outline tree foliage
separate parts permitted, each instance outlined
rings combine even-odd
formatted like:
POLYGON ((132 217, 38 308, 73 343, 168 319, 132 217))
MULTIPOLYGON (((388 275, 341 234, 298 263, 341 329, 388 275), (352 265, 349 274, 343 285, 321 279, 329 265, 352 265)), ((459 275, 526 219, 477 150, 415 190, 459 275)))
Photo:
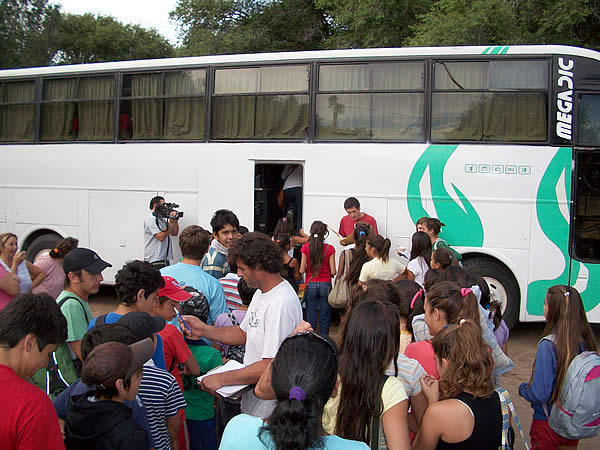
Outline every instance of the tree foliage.
POLYGON ((67 14, 63 15, 60 28, 57 35, 56 52, 54 59, 54 63, 67 64, 141 59, 160 58, 174 56, 174 50, 170 43, 154 29, 147 30, 137 25, 125 25, 109 16, 95 16, 89 13, 82 15, 67 14))
POLYGON ((2 0, 0 4, 0 68, 12 68, 30 66, 41 66, 46 65, 50 62, 54 52, 54 39, 60 17, 59 7, 48 5, 47 0, 2 0))
POLYGON ((327 36, 329 26, 322 11, 318 8, 313 0, 281 0, 277 1, 225 0, 180 0, 170 17, 180 23, 183 44, 182 55, 198 55, 232 53, 246 53, 264 51, 307 50, 320 48, 327 36))

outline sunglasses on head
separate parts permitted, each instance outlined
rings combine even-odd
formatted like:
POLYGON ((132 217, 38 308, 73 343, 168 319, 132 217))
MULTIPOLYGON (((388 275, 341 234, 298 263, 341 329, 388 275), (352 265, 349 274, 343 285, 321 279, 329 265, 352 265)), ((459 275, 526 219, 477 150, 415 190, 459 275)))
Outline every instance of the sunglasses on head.
POLYGON ((296 333, 285 338, 282 342, 282 344, 288 340, 299 336, 310 335, 324 342, 330 347, 333 352, 336 359, 337 359, 338 353, 336 345, 333 342, 318 334, 313 331, 306 331, 302 332, 296 333))

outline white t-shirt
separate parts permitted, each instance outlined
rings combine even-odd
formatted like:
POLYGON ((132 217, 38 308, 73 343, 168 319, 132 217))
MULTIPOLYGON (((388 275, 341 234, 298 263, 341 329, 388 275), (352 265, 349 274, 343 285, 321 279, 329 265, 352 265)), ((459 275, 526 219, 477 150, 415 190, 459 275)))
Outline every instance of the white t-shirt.
POLYGON ((145 246, 144 253, 144 261, 153 262, 173 259, 172 258, 172 247, 169 236, 162 241, 158 240, 154 235, 160 232, 165 231, 168 227, 167 219, 155 217, 151 212, 146 218, 144 222, 144 242, 145 246))
POLYGON ((408 263, 407 269, 414 274, 415 279, 413 281, 417 282, 422 288, 424 284, 424 279, 425 275, 429 269, 429 266, 425 260, 422 256, 418 256, 418 257, 412 260, 408 263))
POLYGON ((397 260, 390 258, 385 264, 381 258, 375 258, 363 264, 358 281, 365 282, 373 279, 386 281, 394 279, 405 271, 405 266, 397 260))
MULTIPOLYGON (((247 334, 244 364, 247 366, 267 358, 274 358, 283 340, 292 333, 295 328, 302 320, 302 310, 297 294, 288 282, 284 280, 265 294, 257 290, 248 309, 246 316, 240 325, 241 329, 247 334)), ((262 400, 255 396, 252 390, 242 396, 241 412, 263 418, 269 417, 276 403, 275 400, 262 400)))

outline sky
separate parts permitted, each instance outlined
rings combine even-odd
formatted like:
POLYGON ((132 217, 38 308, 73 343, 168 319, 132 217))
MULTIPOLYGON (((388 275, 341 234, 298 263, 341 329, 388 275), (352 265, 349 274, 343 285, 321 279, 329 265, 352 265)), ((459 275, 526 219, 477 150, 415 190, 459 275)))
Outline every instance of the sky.
POLYGON ((169 21, 169 13, 174 9, 177 2, 176 0, 65 0, 50 0, 50 3, 62 5, 61 11, 69 13, 78 14, 91 13, 112 16, 124 24, 137 24, 145 28, 155 28, 174 45, 178 43, 176 26, 173 22, 169 21))

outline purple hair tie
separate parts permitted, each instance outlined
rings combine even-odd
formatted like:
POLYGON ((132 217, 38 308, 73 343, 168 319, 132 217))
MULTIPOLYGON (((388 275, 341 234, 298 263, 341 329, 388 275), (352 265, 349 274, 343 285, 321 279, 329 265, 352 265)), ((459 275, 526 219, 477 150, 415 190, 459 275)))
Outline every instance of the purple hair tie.
POLYGON ((304 390, 301 388, 297 386, 293 386, 290 390, 289 395, 289 400, 293 399, 297 400, 301 402, 306 398, 306 394, 304 390))
POLYGON ((474 292, 469 288, 461 288, 461 293, 462 297, 466 297, 469 293, 470 294, 474 292))
POLYGON ((417 299, 420 298, 423 292, 422 288, 421 290, 420 288, 415 294, 410 304, 410 309, 413 309, 414 307, 414 305, 417 299))

